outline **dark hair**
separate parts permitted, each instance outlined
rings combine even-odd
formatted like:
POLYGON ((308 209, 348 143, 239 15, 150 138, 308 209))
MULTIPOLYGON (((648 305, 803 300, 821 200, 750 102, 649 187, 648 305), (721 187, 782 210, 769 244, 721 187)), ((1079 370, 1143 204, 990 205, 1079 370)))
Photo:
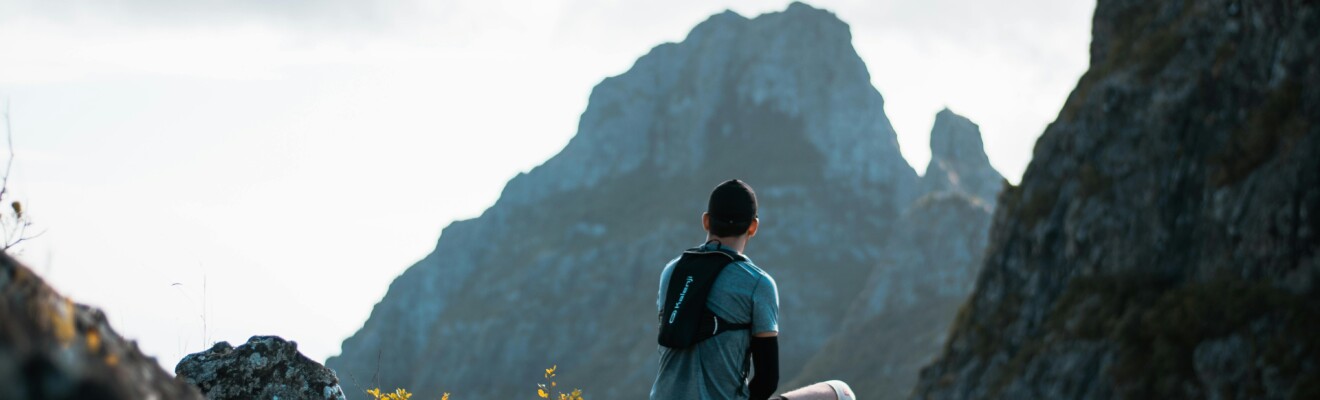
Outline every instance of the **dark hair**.
POLYGON ((731 221, 718 219, 712 215, 710 222, 710 228, 709 233, 718 237, 736 237, 746 234, 751 224, 752 220, 740 221, 731 221))
POLYGON ((746 233, 757 216, 758 202, 754 190, 744 182, 734 179, 723 182, 712 191, 707 211, 710 217, 710 233, 715 236, 722 237, 732 237, 741 236, 746 233))

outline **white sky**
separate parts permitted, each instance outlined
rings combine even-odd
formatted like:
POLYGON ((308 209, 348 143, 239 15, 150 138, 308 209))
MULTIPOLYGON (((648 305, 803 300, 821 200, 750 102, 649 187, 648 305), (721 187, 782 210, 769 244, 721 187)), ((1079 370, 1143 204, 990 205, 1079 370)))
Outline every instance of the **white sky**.
MULTIPOLYGON (((21 246, 19 256, 75 300, 104 308, 119 333, 136 339, 170 371, 180 357, 221 339, 237 344, 256 334, 277 334, 299 342, 303 353, 320 361, 338 352, 340 342, 360 327, 393 278, 432 249, 440 231, 449 221, 474 217, 494 202, 507 179, 552 157, 571 138, 593 85, 624 70, 659 42, 677 41, 708 16, 728 8, 749 17, 786 8, 786 1, 606 1, 602 0, 393 2, 338 0, 204 0, 186 3, 169 0, 0 0, 0 97, 10 100, 16 159, 10 188, 46 234, 21 246)), ((928 135, 935 113, 946 106, 980 124, 991 162, 1015 183, 1028 162, 1035 139, 1052 119, 1087 64, 1092 3, 1080 0, 924 0, 822 0, 812 4, 830 10, 852 26, 854 44, 868 65, 908 160, 920 173, 928 160, 928 135)))

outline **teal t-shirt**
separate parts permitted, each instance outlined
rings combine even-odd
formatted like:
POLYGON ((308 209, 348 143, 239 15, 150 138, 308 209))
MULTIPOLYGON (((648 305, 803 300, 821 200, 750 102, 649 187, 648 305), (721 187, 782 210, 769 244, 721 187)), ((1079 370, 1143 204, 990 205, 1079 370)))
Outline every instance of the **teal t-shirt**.
MULTIPOLYGON (((778 331, 778 296, 776 282, 749 259, 745 262, 737 262, 724 268, 712 286, 706 306, 717 315, 733 323, 751 323, 751 330, 727 331, 686 349, 677 350, 659 346, 659 372, 650 394, 650 400, 715 400, 748 399, 747 380, 750 364, 747 357, 751 334, 778 331)), ((657 314, 662 310, 664 293, 678 258, 668 263, 661 274, 657 302, 657 314)), ((720 244, 707 244, 702 247, 713 249, 720 244)))

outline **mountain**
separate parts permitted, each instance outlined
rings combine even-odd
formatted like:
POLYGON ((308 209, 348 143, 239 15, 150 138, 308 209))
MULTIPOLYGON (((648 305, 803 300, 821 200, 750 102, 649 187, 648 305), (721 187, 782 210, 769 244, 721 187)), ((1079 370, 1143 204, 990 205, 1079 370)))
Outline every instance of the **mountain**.
POLYGON ((781 311, 786 330, 782 339, 785 374, 791 374, 827 341, 874 268, 892 222, 918 196, 919 178, 901 156, 894 131, 884 113, 883 100, 853 47, 848 26, 830 13, 797 2, 783 11, 749 19, 731 12, 715 15, 695 27, 683 42, 658 45, 624 74, 606 79, 594 88, 577 134, 555 158, 509 182, 498 201, 476 219, 453 223, 444 230, 434 252, 396 278, 361 330, 344 342, 341 355, 329 359, 351 397, 367 385, 448 391, 476 398, 507 398, 529 394, 544 367, 560 365, 562 384, 577 385, 602 398, 638 398, 648 392, 656 371, 655 300, 660 268, 681 250, 700 243, 704 236, 699 220, 709 191, 722 180, 739 177, 755 186, 761 201, 762 230, 747 249, 750 256, 781 283, 781 311))
POLYGON ((950 192, 963 194, 987 203, 992 208, 995 200, 1003 185, 1003 177, 990 165, 978 126, 967 118, 956 114, 946 108, 937 114, 930 138, 930 144, 932 157, 921 180, 923 191, 927 193, 950 192))
POLYGON ((1100 0, 1095 10, 1090 68, 1036 144, 1034 157, 1019 186, 1006 189, 999 198, 985 258, 973 295, 964 305, 940 357, 921 373, 915 398, 1320 398, 1320 257, 1320 60, 1320 3, 1298 0, 1243 2, 1220 0, 1158 1, 1100 0))
POLYGON ((994 198, 1006 181, 989 163, 984 151, 979 128, 968 119, 946 109, 937 114, 930 138, 932 155, 922 180, 920 195, 891 225, 894 233, 884 244, 885 248, 879 264, 872 273, 864 290, 851 308, 850 315, 862 318, 876 316, 892 309, 917 306, 934 297, 951 297, 961 300, 970 293, 986 240, 994 198))
POLYGON ((830 379, 842 379, 868 398, 905 398, 915 383, 918 371, 938 354, 958 307, 971 291, 986 243, 995 194, 1004 183, 1002 176, 990 165, 984 152, 979 128, 969 120, 946 109, 937 114, 931 137, 931 160, 922 179, 922 194, 892 225, 893 233, 885 243, 881 255, 864 288, 852 305, 842 328, 806 365, 801 373, 786 386, 795 387, 830 379))

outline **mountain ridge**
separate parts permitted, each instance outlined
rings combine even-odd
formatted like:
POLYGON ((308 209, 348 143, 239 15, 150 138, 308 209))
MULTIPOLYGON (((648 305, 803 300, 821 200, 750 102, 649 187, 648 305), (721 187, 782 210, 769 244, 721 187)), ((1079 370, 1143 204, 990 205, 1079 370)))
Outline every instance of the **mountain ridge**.
MULTIPOLYGON (((556 155, 530 171, 515 176, 501 193, 500 200, 516 203, 543 195, 596 183, 608 173, 624 173, 639 167, 641 162, 674 158, 677 164, 704 156, 701 133, 720 131, 719 126, 695 126, 681 123, 656 127, 646 125, 649 113, 698 113, 694 121, 708 121, 730 107, 718 101, 748 101, 758 106, 766 105, 796 120, 804 108, 818 109, 832 105, 850 108, 883 109, 883 97, 870 84, 870 75, 860 57, 852 48, 849 28, 832 13, 795 1, 785 11, 768 13, 751 20, 729 10, 712 16, 695 26, 682 42, 660 44, 638 59, 626 73, 603 79, 590 93, 587 110, 580 117, 578 134, 556 155), (865 90, 827 95, 802 96, 800 82, 818 76, 854 76, 865 82, 865 90), (692 93, 705 87, 735 85, 739 91, 709 99, 707 104, 694 104, 692 93), (654 135, 671 134, 685 138, 673 147, 655 146, 654 135), (540 174, 555 176, 577 176, 577 180, 537 179, 540 174), (730 66, 738 71, 717 71, 731 61, 745 64, 730 66), (625 79, 628 74, 655 76, 647 80, 625 79), (850 43, 846 46, 810 46, 814 43, 850 43), (594 147, 589 142, 611 140, 607 147, 594 147), (645 158, 624 158, 629 154, 647 154, 645 158), (803 103, 819 98, 827 105, 803 103), (640 98, 636 95, 662 95, 658 98, 640 98), (798 60, 785 60, 790 50, 798 60), (647 135, 621 134, 640 130, 647 135), (748 49, 758 49, 761 54, 748 54, 748 49), (680 79, 693 76, 706 79, 680 79), (729 50, 739 54, 723 54, 729 50)), ((857 118, 841 121, 820 121, 809 115, 802 123, 815 134, 808 136, 816 148, 824 153, 830 174, 856 180, 857 185, 869 180, 905 185, 917 175, 903 160, 893 128, 883 113, 872 115, 857 114, 857 118), (867 140, 864 131, 879 134, 879 141, 867 140), (896 170, 899 176, 887 176, 889 170, 896 170), (854 147, 852 142, 862 142, 865 148, 854 147)), ((693 171, 670 169, 665 174, 693 171)))
POLYGON ((897 217, 891 237, 883 243, 882 253, 862 290, 849 308, 847 320, 817 354, 812 357, 797 376, 788 382, 789 388, 829 379, 842 379, 869 398, 897 398, 905 395, 916 382, 917 372, 938 354, 958 308, 970 293, 982 260, 994 204, 990 188, 1003 186, 1004 180, 984 156, 979 128, 969 120, 946 109, 937 114, 931 137, 932 157, 926 170, 938 172, 923 177, 921 195, 897 217))

